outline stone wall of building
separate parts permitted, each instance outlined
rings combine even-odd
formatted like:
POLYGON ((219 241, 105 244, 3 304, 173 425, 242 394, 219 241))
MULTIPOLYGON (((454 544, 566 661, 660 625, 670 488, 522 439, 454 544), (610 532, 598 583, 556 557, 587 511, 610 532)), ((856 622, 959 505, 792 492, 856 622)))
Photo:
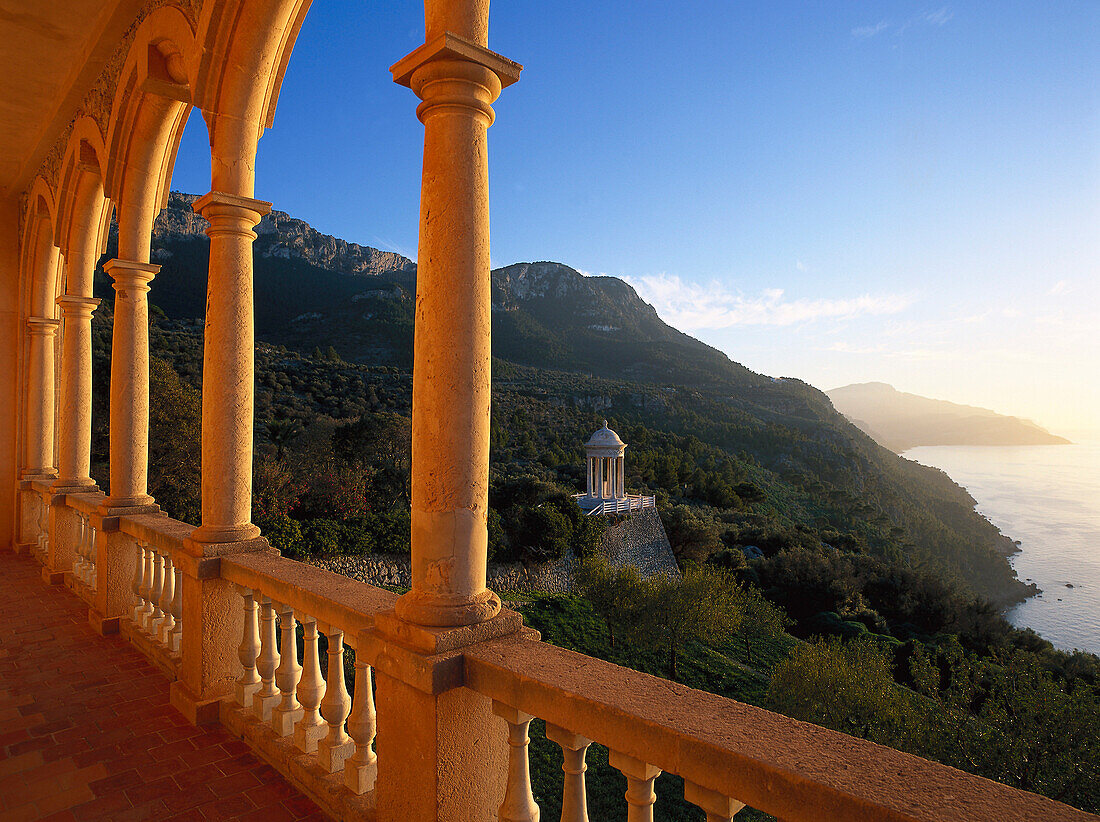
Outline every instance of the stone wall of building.
MULTIPOLYGON (((666 533, 657 510, 649 509, 629 515, 610 523, 605 533, 602 549, 612 565, 634 565, 646 577, 660 574, 679 576, 679 571, 666 533)), ((552 593, 569 593, 572 589, 572 570, 577 558, 569 555, 553 562, 525 565, 521 563, 490 563, 487 572, 487 586, 499 592, 538 591, 552 593)), ((380 554, 373 555, 306 559, 309 563, 373 585, 406 588, 411 587, 411 561, 405 557, 380 554)))

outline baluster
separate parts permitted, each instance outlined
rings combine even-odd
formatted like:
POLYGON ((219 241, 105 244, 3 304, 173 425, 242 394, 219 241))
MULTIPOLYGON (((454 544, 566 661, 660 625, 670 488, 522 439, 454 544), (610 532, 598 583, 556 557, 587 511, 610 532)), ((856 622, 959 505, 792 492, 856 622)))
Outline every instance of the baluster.
POLYGON ((76 580, 81 580, 81 574, 83 569, 85 532, 87 527, 86 518, 83 514, 78 512, 78 537, 74 559, 72 565, 72 575, 76 580))
POLYGON ((533 717, 494 699, 492 706, 493 712, 504 719, 508 724, 509 761, 506 794, 498 812, 499 822, 537 822, 540 818, 540 809, 534 800, 531 787, 528 752, 529 739, 528 729, 533 717))
POLYGON ((345 785, 358 796, 373 789, 377 774, 377 758, 372 746, 376 731, 376 715, 372 685, 372 669, 366 662, 361 660, 357 649, 355 663, 355 674, 353 708, 347 724, 347 729, 356 746, 356 754, 344 763, 345 785))
POLYGON ((745 807, 744 803, 739 802, 718 792, 705 788, 686 779, 684 791, 685 800, 701 808, 706 814, 706 822, 731 822, 735 814, 745 807))
POLYGON ((256 660, 260 650, 260 640, 257 619, 257 608, 253 591, 246 588, 239 588, 244 608, 244 623, 241 643, 238 647, 238 658, 244 670, 236 682, 235 694, 238 704, 244 707, 251 707, 253 695, 260 689, 262 683, 256 669, 256 660))
POLYGON ((173 619, 173 625, 168 642, 169 651, 174 654, 180 652, 183 628, 182 615, 182 582, 180 569, 173 564, 173 597, 171 607, 173 619))
POLYGON ((134 574, 131 585, 131 589, 136 601, 132 611, 132 622, 140 625, 144 606, 142 590, 145 575, 146 555, 144 546, 140 541, 134 544, 137 552, 134 574))
POLYGON ((294 611, 291 607, 279 605, 277 609, 281 620, 280 662, 276 671, 276 680, 281 696, 280 703, 272 709, 271 722, 273 730, 281 737, 287 737, 293 733, 295 724, 303 715, 303 710, 296 697, 296 689, 302 674, 302 669, 297 660, 294 611))
POLYGON ((354 753, 355 744, 345 730, 345 723, 351 710, 351 699, 346 687, 343 659, 343 630, 325 627, 325 633, 328 639, 326 689, 320 705, 321 714, 328 724, 327 735, 317 743, 318 758, 321 765, 327 772, 334 773, 342 769, 345 761, 354 753))
POLYGON ((661 774, 661 770, 636 758, 611 750, 608 755, 611 766, 622 772, 627 778, 627 790, 625 794, 628 805, 627 822, 653 822, 653 806, 656 800, 653 784, 656 778, 661 774))
POLYGON ((584 737, 554 725, 546 723, 546 737, 561 746, 563 753, 563 763, 564 779, 561 822, 588 822, 585 774, 587 768, 585 760, 587 750, 592 741, 584 737))
POLYGON ((146 629, 150 636, 156 637, 160 623, 163 618, 163 612, 160 606, 160 601, 163 594, 162 588, 163 584, 164 559, 160 550, 151 546, 153 573, 149 595, 151 609, 146 624, 146 629))
POLYGON ((142 542, 143 560, 143 575, 140 592, 140 597, 142 601, 142 605, 138 621, 140 628, 145 629, 153 610, 151 602, 151 594, 153 571, 152 549, 142 542))
POLYGON ((269 721, 272 709, 279 701, 280 695, 275 683, 275 672, 280 660, 277 648, 277 632, 275 608, 269 597, 263 595, 260 606, 260 630, 261 648, 257 663, 257 671, 261 679, 261 689, 253 695, 252 710, 263 723, 269 721))
POLYGON ((320 715, 319 706, 326 691, 326 686, 320 670, 318 650, 318 633, 316 620, 312 617, 303 614, 301 619, 304 636, 304 647, 301 678, 298 687, 298 699, 304 714, 294 727, 294 744, 305 753, 316 753, 318 740, 323 737, 328 730, 320 715))
POLYGON ((175 582, 174 565, 171 554, 166 551, 163 556, 164 561, 162 595, 159 603, 163 616, 159 626, 156 638, 158 642, 167 647, 169 643, 171 634, 174 628, 175 620, 172 610, 173 603, 175 596, 175 582))
POLYGON ((44 498, 39 495, 39 517, 38 524, 39 530, 37 544, 37 555, 40 561, 44 564, 48 553, 48 542, 49 538, 48 527, 48 506, 44 498))
POLYGON ((94 593, 97 589, 97 529, 89 523, 88 532, 88 540, 86 549, 89 565, 87 573, 88 581, 88 586, 94 593))

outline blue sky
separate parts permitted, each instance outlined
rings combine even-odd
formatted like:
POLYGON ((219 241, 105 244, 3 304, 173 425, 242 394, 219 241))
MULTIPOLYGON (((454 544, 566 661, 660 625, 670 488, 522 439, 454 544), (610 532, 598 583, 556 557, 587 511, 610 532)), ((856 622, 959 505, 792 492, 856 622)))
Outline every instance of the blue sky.
MULTIPOLYGON (((1100 427, 1100 63, 1100 2, 782 2, 498 2, 491 12, 490 47, 526 66, 521 82, 502 93, 490 138, 493 265, 545 259, 626 278, 669 321, 764 374, 798 376, 822 388, 879 379, 905 390, 1027 416, 1061 432, 1100 427)), ((256 193, 326 232, 415 257, 422 131, 411 92, 391 83, 387 67, 424 40, 419 3, 314 0, 291 61, 274 126, 261 140, 256 193)), ((174 186, 197 193, 210 187, 205 130, 198 116, 188 126, 175 174, 174 186)))

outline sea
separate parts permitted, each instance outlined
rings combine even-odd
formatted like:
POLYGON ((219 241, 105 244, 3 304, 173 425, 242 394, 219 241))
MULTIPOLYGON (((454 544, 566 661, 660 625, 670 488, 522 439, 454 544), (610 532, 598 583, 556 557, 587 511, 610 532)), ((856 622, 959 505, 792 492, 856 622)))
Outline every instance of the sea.
POLYGON ((1020 580, 1036 583, 1043 593, 1011 608, 1005 615, 1016 627, 1030 627, 1063 651, 1078 649, 1100 655, 1100 437, 1067 445, 1035 446, 922 446, 905 451, 902 456, 944 470, 954 481, 965 487, 977 502, 976 509, 1019 545, 1020 551, 1009 558, 1020 580))

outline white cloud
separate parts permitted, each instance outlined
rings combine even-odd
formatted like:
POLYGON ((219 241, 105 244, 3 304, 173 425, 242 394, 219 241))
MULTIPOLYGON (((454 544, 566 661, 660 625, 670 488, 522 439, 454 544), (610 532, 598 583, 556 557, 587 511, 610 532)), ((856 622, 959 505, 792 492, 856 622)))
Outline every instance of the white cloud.
POLYGON ((908 18, 899 23, 895 24, 887 20, 882 20, 875 24, 859 26, 851 29, 851 36, 857 39, 870 39, 889 29, 898 38, 913 26, 921 24, 938 27, 942 27, 954 17, 954 12, 949 6, 943 6, 937 10, 928 12, 908 18))
POLYGON ((873 37, 888 28, 890 24, 887 20, 883 20, 874 25, 856 27, 851 30, 852 36, 858 39, 867 39, 873 37))
POLYGON ((868 294, 842 299, 784 299, 784 289, 766 289, 758 296, 747 296, 729 291, 717 280, 706 285, 684 282, 680 277, 663 274, 626 279, 644 299, 652 303, 663 318, 672 325, 683 330, 718 329, 744 325, 786 326, 824 319, 849 319, 857 316, 895 314, 901 312, 914 301, 910 296, 896 294, 878 295, 868 294))
POLYGON ((1071 286, 1068 280, 1063 279, 1055 283, 1049 290, 1048 294, 1054 296, 1058 296, 1066 294, 1071 290, 1071 286))
POLYGON ((954 13, 949 7, 945 6, 938 10, 924 15, 924 20, 929 23, 936 26, 942 26, 954 17, 954 13))
POLYGON ((808 268, 801 259, 796 260, 795 266, 798 271, 803 272, 807 272, 808 268))

